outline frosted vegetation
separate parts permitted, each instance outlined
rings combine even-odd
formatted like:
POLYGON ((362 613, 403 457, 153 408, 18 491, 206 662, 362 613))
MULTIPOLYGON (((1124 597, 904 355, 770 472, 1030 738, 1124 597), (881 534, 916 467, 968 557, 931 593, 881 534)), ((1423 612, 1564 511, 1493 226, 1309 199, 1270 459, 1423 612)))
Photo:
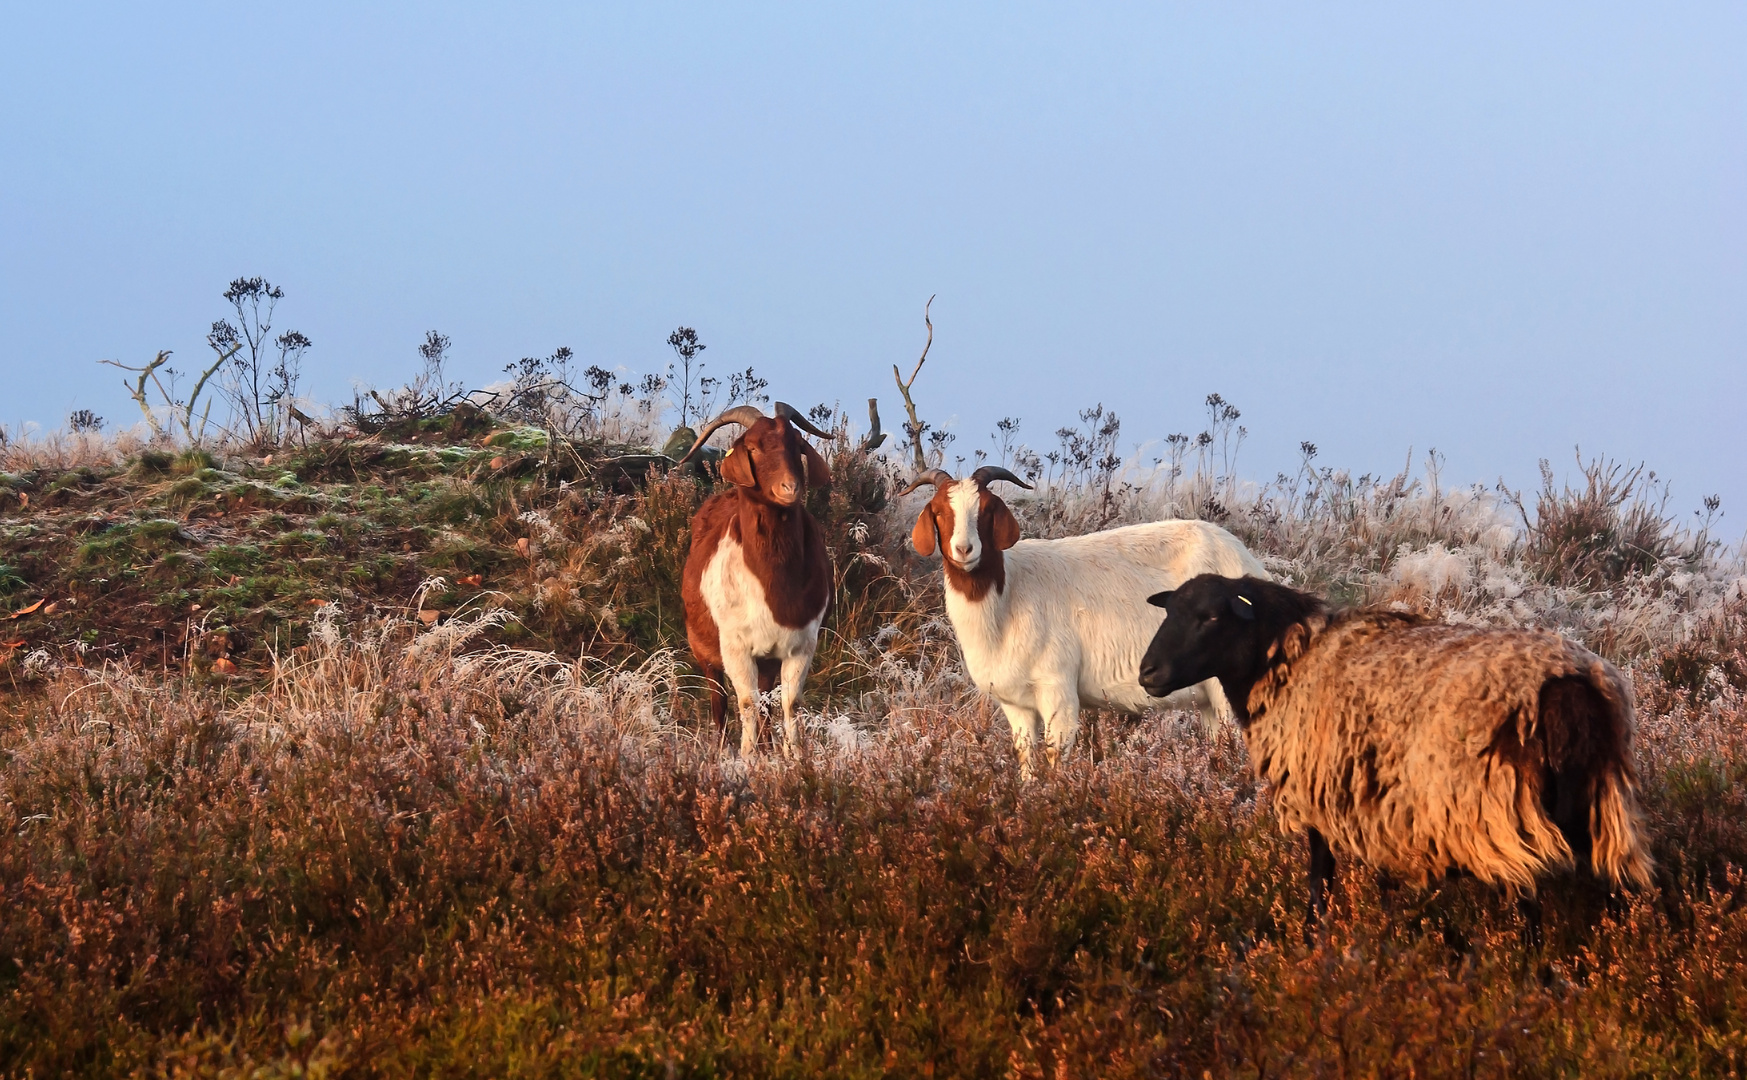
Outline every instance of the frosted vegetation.
POLYGON ((836 486, 814 503, 838 563, 839 593, 804 710, 812 750, 801 763, 727 754, 708 729, 675 617, 677 570, 699 482, 656 471, 609 486, 615 463, 659 451, 675 424, 766 393, 756 375, 700 386, 699 343, 675 332, 690 383, 571 373, 567 353, 514 365, 503 385, 465 394, 435 373, 305 426, 276 402, 249 436, 209 437, 181 481, 140 468, 174 436, 83 431, 0 438, 0 529, 55 529, 54 476, 90 475, 146 500, 193 480, 278 491, 280 513, 339 513, 320 480, 366 442, 434 475, 443 541, 513 550, 497 579, 462 589, 460 566, 399 596, 305 607, 298 632, 230 682, 195 658, 174 670, 41 640, 7 655, 0 800, 0 1062, 37 1075, 1739 1075, 1747 1066, 1747 659, 1747 567, 1710 535, 1716 515, 1677 519, 1654 475, 1604 461, 1578 461, 1579 482, 1526 493, 1446 485, 1437 454, 1388 478, 1326 468, 1308 443, 1295 474, 1245 480, 1238 408, 1212 394, 1206 430, 1124 455, 1117 416, 1095 407, 1037 451, 1011 420, 961 458, 951 435, 913 431, 931 461, 959 473, 989 461, 1036 479, 1035 493, 1008 493, 1027 536, 1060 536, 1168 516, 1210 518, 1233 530, 1283 579, 1345 602, 1398 605, 1469 623, 1552 626, 1622 664, 1637 689, 1646 801, 1659 869, 1654 891, 1611 901, 1579 886, 1550 897, 1546 948, 1527 952, 1511 905, 1464 881, 1388 905, 1363 872, 1345 872, 1326 936, 1304 945, 1301 842, 1278 834, 1234 731, 1204 738, 1193 716, 1095 717, 1077 752, 1033 784, 1019 781, 1005 722, 966 682, 941 607, 938 568, 906 550, 917 501, 888 498, 911 468, 908 444, 869 451, 848 414, 822 405, 836 486), (495 414, 486 434, 432 438, 462 408, 495 414))

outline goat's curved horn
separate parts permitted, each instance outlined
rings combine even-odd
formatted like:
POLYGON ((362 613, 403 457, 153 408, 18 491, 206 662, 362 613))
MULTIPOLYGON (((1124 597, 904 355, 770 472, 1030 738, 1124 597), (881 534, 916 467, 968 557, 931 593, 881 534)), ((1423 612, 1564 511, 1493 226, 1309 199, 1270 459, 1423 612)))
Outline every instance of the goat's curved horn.
POLYGON ((897 493, 897 497, 901 497, 910 493, 925 485, 932 485, 938 487, 956 482, 950 474, 939 468, 926 471, 917 477, 909 486, 897 493))
POLYGON ((774 404, 773 414, 788 421, 805 432, 816 437, 829 439, 833 437, 832 433, 821 430, 810 422, 806 416, 792 406, 784 402, 779 401, 774 404))
POLYGON ((1032 489, 1033 485, 1026 482, 1004 467, 994 466, 983 466, 974 471, 971 478, 978 482, 979 486, 984 486, 993 481, 1007 481, 1026 489, 1032 489))
POLYGON ((684 464, 703 448, 708 438, 720 427, 730 423, 738 424, 744 427, 749 427, 766 417, 756 406, 742 405, 727 410, 708 422, 703 428, 692 445, 675 466, 684 464))

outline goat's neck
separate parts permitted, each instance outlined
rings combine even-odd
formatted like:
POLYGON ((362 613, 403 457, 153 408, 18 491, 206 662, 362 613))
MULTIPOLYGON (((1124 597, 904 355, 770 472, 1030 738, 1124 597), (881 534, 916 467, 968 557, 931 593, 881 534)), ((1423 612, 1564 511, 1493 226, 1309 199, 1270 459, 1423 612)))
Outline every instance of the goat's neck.
POLYGON ((947 558, 942 559, 947 590, 963 602, 1004 609, 1006 602, 1006 581, 1004 552, 985 542, 983 556, 975 570, 965 571, 947 558))
POLYGON ((800 503, 789 506, 782 506, 742 492, 739 516, 743 544, 756 543, 770 553, 770 568, 777 574, 787 573, 789 577, 804 574, 805 538, 804 519, 806 512, 800 503))

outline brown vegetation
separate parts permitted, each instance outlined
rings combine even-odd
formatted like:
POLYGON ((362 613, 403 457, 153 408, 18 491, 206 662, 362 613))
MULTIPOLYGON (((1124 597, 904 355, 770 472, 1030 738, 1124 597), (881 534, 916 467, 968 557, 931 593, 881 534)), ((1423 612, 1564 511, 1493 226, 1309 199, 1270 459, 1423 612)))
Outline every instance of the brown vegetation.
POLYGON ((1526 951, 1515 908, 1473 881, 1384 902, 1365 873, 1344 874, 1323 939, 1301 943, 1302 849, 1279 831, 1234 732, 1207 741, 1186 715, 1104 726, 1060 768, 1024 784, 1001 719, 967 687, 940 614, 939 577, 903 553, 910 515, 886 505, 893 468, 855 447, 841 421, 829 455, 835 486, 811 501, 837 565, 835 604, 806 701, 813 750, 801 763, 735 762, 705 738, 700 688, 676 655, 685 528, 705 487, 676 473, 627 490, 588 482, 589 451, 567 457, 520 429, 421 447, 409 439, 316 441, 290 458, 152 456, 98 441, 0 449, 0 607, 10 614, 41 598, 63 605, 9 622, 0 654, 0 1071, 17 1076, 879 1076, 1742 1075, 1747 1057, 1747 711, 1739 678, 1747 617, 1737 566, 1661 521, 1672 553, 1617 580, 1559 581, 1534 560, 1535 538, 1493 493, 1330 474, 1246 494, 1206 477, 1180 485, 1138 475, 1013 501, 1021 527, 1054 532, 1208 507, 1293 583, 1492 625, 1552 625, 1625 668, 1639 698, 1642 795, 1658 870, 1653 888, 1613 904, 1583 887, 1549 891, 1544 950, 1526 951), (136 630, 165 598, 224 613, 163 653, 136 630))

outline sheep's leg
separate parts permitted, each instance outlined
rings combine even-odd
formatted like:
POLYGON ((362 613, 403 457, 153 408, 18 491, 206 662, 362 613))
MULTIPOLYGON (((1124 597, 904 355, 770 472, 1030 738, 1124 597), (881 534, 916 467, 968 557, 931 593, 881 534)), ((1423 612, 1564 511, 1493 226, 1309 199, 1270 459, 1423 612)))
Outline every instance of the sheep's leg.
POLYGON ((756 753, 760 724, 760 711, 757 662, 746 648, 729 648, 724 642, 723 663, 727 676, 735 691, 741 723, 741 756, 749 757, 756 753))
POLYGON ((782 703, 786 752, 799 759, 803 749, 803 729, 797 713, 798 702, 813 656, 811 651, 785 657, 782 662, 782 703))
POLYGON ((1233 719, 1233 711, 1218 679, 1209 679, 1197 685, 1197 704, 1204 735, 1210 740, 1216 738, 1224 725, 1233 719))
POLYGON ((1080 702, 1076 691, 1063 691, 1057 688, 1040 687, 1038 694, 1040 711, 1044 719, 1044 743, 1052 762, 1058 761, 1070 752, 1076 739, 1080 721, 1080 702))
POLYGON ((1306 944, 1313 943, 1317 924, 1328 908, 1328 894, 1332 887, 1335 871, 1335 859, 1325 839, 1317 829, 1311 827, 1307 832, 1309 850, 1310 896, 1305 929, 1306 944))
POLYGON ((1042 717, 1037 711, 1023 706, 1000 702, 1001 707, 1009 722, 1020 764, 1021 775, 1028 779, 1034 775, 1033 754, 1041 744, 1043 735, 1042 717))
POLYGON ((1544 943, 1543 916, 1542 906, 1538 898, 1524 893, 1518 897, 1517 903, 1523 922, 1522 940, 1526 950, 1533 952, 1539 951, 1544 943))

